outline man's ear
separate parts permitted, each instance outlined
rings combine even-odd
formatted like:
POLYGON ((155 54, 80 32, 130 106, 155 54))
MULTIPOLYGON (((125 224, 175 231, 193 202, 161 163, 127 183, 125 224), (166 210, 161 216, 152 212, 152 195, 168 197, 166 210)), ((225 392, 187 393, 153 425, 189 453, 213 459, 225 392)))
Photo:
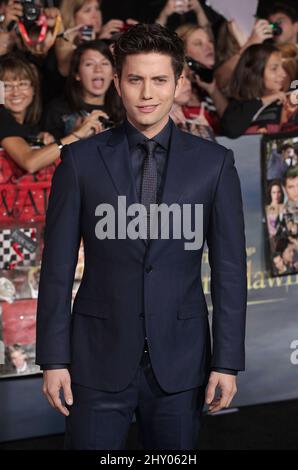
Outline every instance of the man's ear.
POLYGON ((120 81, 119 76, 116 74, 114 74, 114 84, 116 89, 119 96, 121 97, 120 81))
POLYGON ((184 75, 180 75, 176 82, 176 86, 175 91, 174 98, 176 98, 180 91, 180 89, 183 84, 184 79, 184 75))

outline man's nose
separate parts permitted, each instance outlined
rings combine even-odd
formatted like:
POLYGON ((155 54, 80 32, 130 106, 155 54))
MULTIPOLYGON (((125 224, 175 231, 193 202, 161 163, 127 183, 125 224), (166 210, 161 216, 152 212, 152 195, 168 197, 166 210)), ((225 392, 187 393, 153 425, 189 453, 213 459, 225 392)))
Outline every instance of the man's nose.
POLYGON ((147 100, 152 98, 152 90, 150 81, 144 81, 142 91, 142 98, 147 100))

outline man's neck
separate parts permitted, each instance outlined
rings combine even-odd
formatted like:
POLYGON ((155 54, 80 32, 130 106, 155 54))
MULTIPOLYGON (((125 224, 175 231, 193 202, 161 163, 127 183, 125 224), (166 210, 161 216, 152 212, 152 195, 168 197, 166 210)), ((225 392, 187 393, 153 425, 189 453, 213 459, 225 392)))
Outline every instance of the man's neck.
POLYGON ((168 124, 169 120, 169 115, 166 115, 164 119, 155 124, 151 126, 143 126, 136 122, 132 120, 127 116, 127 118, 128 122, 146 137, 146 138, 151 139, 160 133, 164 127, 168 124))

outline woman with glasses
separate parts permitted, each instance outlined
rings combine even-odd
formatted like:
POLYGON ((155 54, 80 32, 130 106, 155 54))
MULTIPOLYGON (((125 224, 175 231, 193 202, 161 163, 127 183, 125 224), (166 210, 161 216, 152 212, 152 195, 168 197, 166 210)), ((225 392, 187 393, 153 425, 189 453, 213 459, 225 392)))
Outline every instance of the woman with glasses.
POLYGON ((11 54, 2 59, 0 65, 0 80, 3 84, 3 105, 0 109, 0 145, 14 161, 18 166, 27 172, 33 173, 55 162, 60 156, 63 145, 71 143, 99 132, 104 128, 98 119, 102 111, 97 111, 86 117, 76 131, 61 139, 55 139, 51 134, 41 131, 39 123, 41 115, 40 86, 39 76, 35 66, 16 54, 11 54), (42 145, 42 148, 33 148, 32 144, 42 145))

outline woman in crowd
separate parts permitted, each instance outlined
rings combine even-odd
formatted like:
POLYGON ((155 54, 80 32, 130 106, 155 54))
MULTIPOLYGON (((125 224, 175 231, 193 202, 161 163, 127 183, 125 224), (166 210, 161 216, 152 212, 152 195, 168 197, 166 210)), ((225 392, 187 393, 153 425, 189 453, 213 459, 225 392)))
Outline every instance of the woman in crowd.
MULTIPOLYGON (((283 66, 281 53, 277 47, 271 44, 266 43, 264 44, 254 45, 245 50, 239 61, 234 73, 231 83, 231 101, 222 118, 221 124, 222 128, 222 133, 228 137, 235 138, 245 133, 256 133, 260 130, 257 124, 253 125, 257 115, 262 109, 270 105, 274 105, 274 118, 272 122, 272 130, 279 127, 280 117, 282 106, 286 99, 286 73, 283 66)), ((263 122, 266 130, 270 131, 270 127, 267 122, 263 122)))
MULTIPOLYGON (((216 80, 214 78, 208 83, 197 75, 193 73, 192 84, 192 95, 189 104, 189 113, 200 115, 202 104, 204 107, 204 115, 212 128, 217 133, 219 129, 219 119, 223 114, 228 103, 227 100, 217 86, 216 80)), ((215 65, 215 51, 213 39, 209 31, 195 25, 188 24, 180 27, 175 31, 184 42, 186 55, 191 58, 200 63, 202 67, 208 70, 212 73, 215 65)))
POLYGON ((224 21, 220 27, 217 39, 217 62, 218 62, 215 74, 219 88, 224 92, 226 92, 231 80, 232 75, 236 67, 243 52, 249 47, 255 44, 260 44, 273 37, 272 29, 267 20, 262 19, 257 20, 249 37, 241 29, 234 20, 230 21, 224 21))
POLYGON ((277 232, 278 226, 282 218, 284 207, 284 195, 281 183, 277 179, 270 182, 268 189, 268 195, 266 208, 267 228, 268 226, 269 237, 271 238, 275 236, 277 232))
POLYGON ((189 71, 186 66, 183 71, 183 80, 182 85, 175 97, 174 103, 171 110, 170 116, 178 127, 179 127, 183 130, 192 134, 211 140, 215 140, 213 131, 204 115, 204 106, 201 106, 201 112, 199 115, 191 113, 188 104, 191 98, 192 92, 192 84, 189 75, 189 71))
POLYGON ((41 112, 40 91, 40 85, 38 73, 35 66, 17 55, 10 54, 0 61, 0 80, 4 82, 4 106, 0 107, 0 144, 18 167, 29 173, 33 173, 53 163, 59 158, 62 146, 102 131, 102 126, 97 118, 102 111, 96 111, 91 115, 85 118, 80 127, 73 133, 60 140, 55 140, 50 134, 40 131, 39 124, 41 112), (30 144, 35 143, 37 140, 45 146, 41 148, 32 148, 30 144))
POLYGON ((61 138, 76 130, 81 124, 85 117, 95 112, 102 118, 108 119, 113 124, 119 123, 124 117, 121 101, 115 89, 113 81, 114 67, 113 57, 109 47, 102 41, 96 40, 81 44, 74 52, 71 63, 70 72, 67 82, 66 93, 66 97, 60 97, 54 100, 47 109, 43 128, 57 138, 61 138))
MULTIPOLYGON (((57 38, 55 47, 59 72, 66 77, 69 73, 70 64, 72 55, 77 46, 81 42, 98 38, 110 40, 114 34, 118 33, 124 30, 126 26, 122 20, 113 19, 104 25, 102 25, 102 16, 100 8, 101 0, 62 0, 60 8, 64 29, 64 33, 61 38, 57 38)), ((137 22, 129 18, 126 24, 134 24, 137 22)))

